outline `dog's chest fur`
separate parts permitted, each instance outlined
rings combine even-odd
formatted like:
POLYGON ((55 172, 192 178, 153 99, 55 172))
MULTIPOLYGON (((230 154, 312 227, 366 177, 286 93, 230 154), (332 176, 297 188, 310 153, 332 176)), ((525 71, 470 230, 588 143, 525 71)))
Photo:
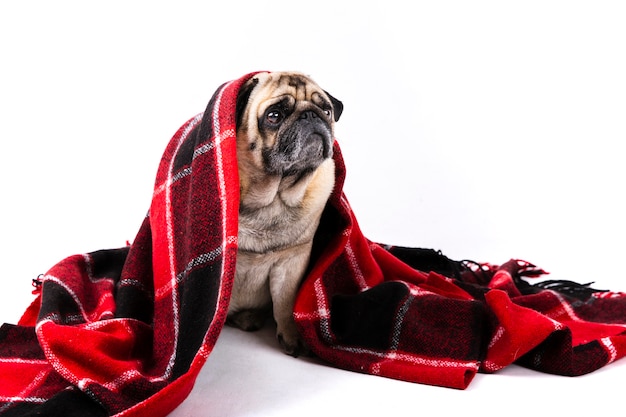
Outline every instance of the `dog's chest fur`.
POLYGON ((284 283, 288 280, 297 286, 308 263, 312 242, 321 214, 334 185, 334 163, 330 158, 313 172, 301 177, 277 178, 262 178, 242 191, 240 204, 237 266, 230 311, 236 311, 244 309, 269 307, 272 301, 270 279, 284 283))

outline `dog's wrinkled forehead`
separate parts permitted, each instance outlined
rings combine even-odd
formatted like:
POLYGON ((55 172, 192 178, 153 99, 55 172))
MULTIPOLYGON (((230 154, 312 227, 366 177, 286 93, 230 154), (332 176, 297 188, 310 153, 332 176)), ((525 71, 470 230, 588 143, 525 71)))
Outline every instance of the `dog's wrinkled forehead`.
POLYGON ((320 107, 330 107, 331 104, 323 90, 317 84, 304 74, 291 72, 277 72, 275 73, 269 73, 259 74, 259 79, 258 84, 254 89, 252 93, 255 100, 262 104, 267 105, 276 100, 285 99, 297 102, 311 102, 320 107))
POLYGON ((236 110, 238 128, 246 128, 254 125, 254 121, 261 117, 268 108, 278 104, 285 109, 289 109, 289 113, 296 114, 300 111, 313 110, 321 114, 321 112, 327 114, 332 110, 334 122, 338 120, 344 107, 341 102, 332 96, 306 75, 296 72, 265 72, 256 74, 244 84, 238 94, 236 110))

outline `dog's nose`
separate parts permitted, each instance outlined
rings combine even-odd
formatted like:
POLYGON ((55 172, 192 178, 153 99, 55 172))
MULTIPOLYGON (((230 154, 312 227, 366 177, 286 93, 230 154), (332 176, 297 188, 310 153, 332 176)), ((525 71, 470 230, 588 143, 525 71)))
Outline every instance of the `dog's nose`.
POLYGON ((310 119, 310 120, 318 118, 318 115, 313 111, 311 110, 303 112, 300 116, 300 119, 310 119))

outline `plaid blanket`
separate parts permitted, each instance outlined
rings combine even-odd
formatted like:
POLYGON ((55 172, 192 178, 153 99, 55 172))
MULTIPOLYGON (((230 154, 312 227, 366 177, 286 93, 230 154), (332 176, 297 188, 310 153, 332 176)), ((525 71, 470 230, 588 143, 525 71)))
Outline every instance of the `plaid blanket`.
MULTIPOLYGON (((189 120, 176 132, 166 149, 158 169, 151 206, 132 245, 74 256, 61 261, 37 281, 37 298, 16 325, 4 325, 0 330, 0 414, 4 416, 165 416, 185 399, 224 325, 233 280, 237 248, 238 186, 235 138, 235 105, 238 89, 252 74, 220 86, 204 113, 189 120)), ((317 356, 340 368, 415 382, 463 389, 478 372, 494 372, 513 363, 564 376, 588 373, 626 354, 626 296, 620 293, 599 292, 586 285, 560 281, 531 285, 523 278, 538 276, 544 271, 517 259, 498 265, 452 261, 435 250, 388 246, 364 238, 342 189, 345 170, 339 147, 335 142, 336 185, 317 232, 310 268, 296 300, 294 317, 307 344, 317 356)))

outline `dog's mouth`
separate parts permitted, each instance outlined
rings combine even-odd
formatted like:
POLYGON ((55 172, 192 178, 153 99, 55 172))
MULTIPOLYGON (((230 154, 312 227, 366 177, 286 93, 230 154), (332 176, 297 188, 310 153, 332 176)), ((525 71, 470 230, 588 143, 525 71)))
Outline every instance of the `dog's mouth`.
POLYGON ((332 157, 332 132, 328 124, 316 116, 307 118, 301 118, 283 131, 279 133, 277 144, 274 148, 267 149, 264 153, 265 165, 268 173, 285 176, 298 174, 314 170, 325 160, 332 157))

